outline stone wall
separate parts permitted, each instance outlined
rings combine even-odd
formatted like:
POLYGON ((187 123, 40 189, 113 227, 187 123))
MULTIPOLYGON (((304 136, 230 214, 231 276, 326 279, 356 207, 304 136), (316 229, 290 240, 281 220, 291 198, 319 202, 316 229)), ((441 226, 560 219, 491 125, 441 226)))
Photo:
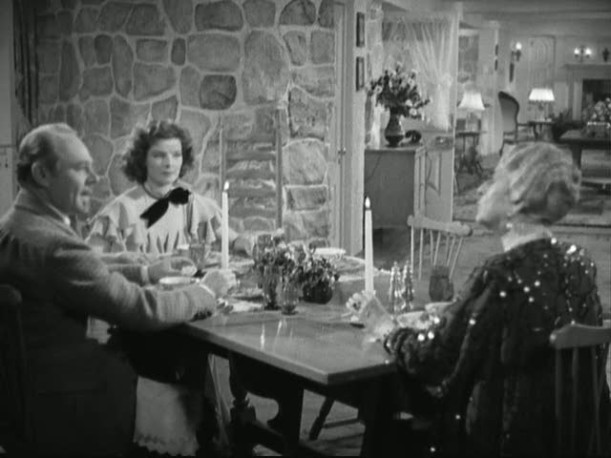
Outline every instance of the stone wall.
POLYGON ((186 177, 197 191, 218 199, 221 175, 230 182, 230 223, 237 231, 255 231, 273 229, 276 210, 276 142, 279 137, 282 146, 283 224, 290 240, 327 240, 331 232, 328 167, 335 84, 335 44, 332 0, 223 0, 219 1, 167 0, 117 1, 107 0, 49 0, 37 3, 37 55, 39 74, 39 122, 66 121, 82 135, 94 158, 96 170, 102 177, 96 188, 94 211, 131 186, 120 170, 124 150, 132 128, 151 119, 172 119, 189 129, 197 152, 195 170, 186 177))

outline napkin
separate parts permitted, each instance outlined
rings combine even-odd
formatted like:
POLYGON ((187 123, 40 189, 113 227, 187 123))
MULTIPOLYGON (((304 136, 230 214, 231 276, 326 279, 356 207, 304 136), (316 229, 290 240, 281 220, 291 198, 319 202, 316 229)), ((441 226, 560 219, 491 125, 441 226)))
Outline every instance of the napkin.
POLYGON ((135 423, 134 442, 152 451, 173 455, 194 456, 199 447, 196 434, 202 419, 201 411, 202 399, 202 393, 190 390, 184 386, 169 384, 164 384, 139 376, 137 386, 136 419, 135 423))

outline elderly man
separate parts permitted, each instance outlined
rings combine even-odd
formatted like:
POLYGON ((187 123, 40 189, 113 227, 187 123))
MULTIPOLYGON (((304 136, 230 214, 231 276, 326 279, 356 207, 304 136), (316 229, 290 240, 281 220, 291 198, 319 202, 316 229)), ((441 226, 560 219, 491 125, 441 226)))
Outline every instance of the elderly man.
POLYGON ((127 329, 139 331, 159 330, 192 320, 197 314, 215 311, 217 295, 224 295, 235 280, 232 273, 221 271, 210 272, 201 283, 169 292, 143 286, 173 272, 167 261, 145 266, 127 263, 124 257, 111 264, 93 251, 70 227, 70 217, 88 214, 92 190, 97 178, 92 169, 92 159, 86 147, 71 128, 64 124, 48 124, 34 129, 20 143, 17 176, 21 189, 12 208, 0 220, 0 282, 11 284, 20 290, 24 299, 22 317, 33 397, 31 411, 36 446, 46 453, 65 455, 122 454, 129 448, 133 437, 136 396, 136 373, 121 354, 86 338, 86 319, 90 314, 127 329))

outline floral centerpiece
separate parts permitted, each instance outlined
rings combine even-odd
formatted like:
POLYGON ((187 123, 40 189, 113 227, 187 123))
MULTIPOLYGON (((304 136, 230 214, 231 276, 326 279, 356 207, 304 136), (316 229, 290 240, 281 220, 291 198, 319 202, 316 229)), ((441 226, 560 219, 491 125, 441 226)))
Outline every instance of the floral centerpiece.
POLYGON ((401 129, 400 120, 401 116, 418 119, 422 117, 422 108, 430 102, 430 99, 423 97, 416 82, 416 71, 404 72, 401 65, 397 65, 394 70, 386 70, 379 78, 372 80, 369 84, 367 92, 368 96, 375 96, 375 103, 384 107, 390 112, 390 119, 385 131, 385 136, 390 146, 395 146, 400 142, 403 137, 403 133, 401 129))
POLYGON ((298 298, 302 298, 309 302, 325 303, 329 301, 333 293, 333 287, 339 276, 337 270, 327 259, 315 256, 315 249, 306 248, 303 244, 286 243, 281 236, 274 236, 268 245, 256 247, 254 258, 254 268, 259 277, 261 286, 267 301, 267 308, 273 309, 278 308, 278 303, 287 298, 282 296, 297 294, 298 298), (291 290, 288 294, 287 289, 291 290))
POLYGON ((611 98, 606 98, 604 101, 602 100, 593 105, 586 108, 582 114, 583 118, 586 122, 586 133, 591 136, 609 136, 609 132, 611 127, 611 98))

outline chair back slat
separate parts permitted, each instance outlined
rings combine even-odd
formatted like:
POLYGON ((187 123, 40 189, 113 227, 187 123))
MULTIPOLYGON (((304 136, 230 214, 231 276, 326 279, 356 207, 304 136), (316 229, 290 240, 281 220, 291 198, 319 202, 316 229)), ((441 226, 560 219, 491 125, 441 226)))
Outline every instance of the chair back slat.
POLYGON ((455 270, 458 259, 461 253, 464 240, 465 239, 459 237, 458 242, 454 255, 453 259, 451 260, 450 271, 450 278, 452 278, 455 270))
POLYGON ((415 276, 418 280, 422 279, 425 261, 429 261, 427 268, 436 265, 444 265, 448 267, 451 279, 461 253, 465 237, 471 235, 472 230, 468 225, 457 222, 444 223, 422 216, 409 215, 407 223, 410 228, 410 260, 415 276), (428 249, 424 246, 428 238, 428 249), (414 266, 418 267, 415 271, 414 266))
MULTIPOLYGON (((598 373, 600 369, 599 365, 595 364, 591 364, 591 372, 592 380, 595 381, 592 392, 593 400, 594 416, 595 420, 600 418, 600 410, 599 405, 597 401, 600 397, 598 386, 600 379, 598 373)), ((601 444, 600 432, 600 428, 594 428, 596 450, 600 450, 601 444)), ((591 361, 596 362, 596 353, 594 347, 590 347, 590 357, 591 361)))
POLYGON ((556 450, 558 454, 593 453, 598 454, 602 453, 602 441, 600 404, 606 383, 606 365, 611 337, 611 327, 607 324, 603 326, 592 326, 572 323, 553 331, 550 337, 550 343, 555 351, 555 384, 556 450), (577 441, 583 433, 578 431, 578 427, 584 429, 584 421, 589 421, 585 426, 591 434, 585 441, 587 450, 577 450, 577 441), (563 358, 570 355, 571 361, 568 381, 563 366, 563 358), (570 383, 570 399, 565 399, 565 380, 570 383), (579 371, 585 364, 590 366, 587 377, 579 371), (579 412, 591 412, 591 418, 584 419, 579 412), (565 418, 566 410, 564 404, 569 401, 569 417, 565 418), (586 392, 591 389, 591 395, 586 392), (587 409, 588 402, 592 403, 587 409))
POLYGON ((18 290, 9 285, 0 284, 0 405, 8 409, 6 417, 12 435, 20 443, 32 440, 33 434, 29 417, 30 413, 28 393, 29 393, 29 386, 25 347, 22 329, 21 313, 22 297, 18 290))
POLYGON ((571 423, 570 436, 570 450, 572 453, 575 449, 577 417, 578 408, 579 390, 579 349, 574 347, 571 351, 572 355, 571 368, 572 392, 571 401, 571 414, 570 419, 571 423))

